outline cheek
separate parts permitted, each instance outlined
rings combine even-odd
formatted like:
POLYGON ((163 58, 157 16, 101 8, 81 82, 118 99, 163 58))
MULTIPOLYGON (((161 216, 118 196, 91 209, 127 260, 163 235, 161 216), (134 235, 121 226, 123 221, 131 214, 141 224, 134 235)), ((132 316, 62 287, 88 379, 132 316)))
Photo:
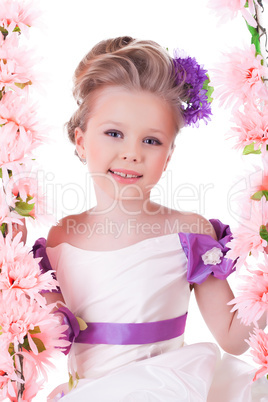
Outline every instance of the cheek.
POLYGON ((96 142, 91 142, 91 143, 87 145, 87 154, 88 166, 95 171, 98 169, 102 172, 105 167, 105 164, 107 164, 109 153, 105 148, 98 143, 96 142))
POLYGON ((168 157, 168 155, 160 155, 156 162, 155 173, 158 173, 159 175, 159 172, 163 171, 165 167, 168 157))

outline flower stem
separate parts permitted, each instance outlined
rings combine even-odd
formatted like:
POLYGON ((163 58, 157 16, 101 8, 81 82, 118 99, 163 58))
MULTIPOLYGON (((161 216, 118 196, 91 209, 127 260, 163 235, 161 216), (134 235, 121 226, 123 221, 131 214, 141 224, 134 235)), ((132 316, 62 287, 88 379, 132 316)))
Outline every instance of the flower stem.
MULTIPOLYGON (((263 16, 264 9, 261 10, 260 7, 256 7, 255 5, 256 15, 257 28, 259 35, 260 45, 261 51, 265 65, 267 66, 267 58, 268 54, 267 47, 267 32, 265 27, 264 29, 263 16)), ((265 83, 267 86, 267 81, 265 78, 265 83)), ((264 77, 267 78, 268 78, 268 77, 264 77)))
MULTIPOLYGON (((18 401, 23 400, 23 395, 25 388, 25 383, 17 383, 18 397, 18 401)), ((23 373, 23 356, 19 354, 18 356, 19 358, 19 368, 18 372, 21 380, 25 381, 25 379, 23 373)), ((22 351, 22 347, 20 346, 19 345, 19 350, 22 351)))

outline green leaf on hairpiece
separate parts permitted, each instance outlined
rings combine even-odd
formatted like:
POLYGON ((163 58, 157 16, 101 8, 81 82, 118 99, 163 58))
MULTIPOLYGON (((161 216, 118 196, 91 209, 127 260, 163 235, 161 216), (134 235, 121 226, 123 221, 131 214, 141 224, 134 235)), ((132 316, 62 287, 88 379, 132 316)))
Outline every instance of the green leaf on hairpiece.
POLYGON ((213 87, 209 85, 210 83, 210 79, 208 75, 209 74, 206 74, 208 78, 204 82, 202 89, 206 90, 207 101, 210 103, 214 100, 213 99, 211 96, 214 90, 214 87, 213 87))
POLYGON ((261 153, 261 149, 260 148, 256 150, 254 148, 254 143, 252 143, 250 144, 245 146, 245 147, 243 151, 243 155, 254 154, 259 154, 261 153))
POLYGON ((257 201, 261 200, 262 197, 265 196, 267 201, 268 201, 268 191, 266 190, 262 190, 258 191, 251 196, 252 201, 253 200, 257 200, 257 201))
POLYGON ((260 233, 261 238, 267 241, 268 243, 268 233, 265 225, 261 225, 259 235, 260 233))

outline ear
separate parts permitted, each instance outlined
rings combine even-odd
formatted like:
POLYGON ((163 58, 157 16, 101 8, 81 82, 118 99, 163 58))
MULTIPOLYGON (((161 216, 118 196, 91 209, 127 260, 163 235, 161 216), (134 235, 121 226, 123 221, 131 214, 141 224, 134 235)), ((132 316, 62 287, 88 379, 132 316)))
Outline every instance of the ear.
POLYGON ((176 146, 175 144, 174 144, 171 150, 170 151, 170 152, 166 161, 165 166, 163 170, 163 172, 166 171, 168 165, 171 159, 173 153, 176 146))
POLYGON ((81 129, 80 127, 76 127, 75 130, 75 140, 77 153, 78 153, 80 157, 84 157, 83 156, 85 152, 84 141, 84 133, 81 129))

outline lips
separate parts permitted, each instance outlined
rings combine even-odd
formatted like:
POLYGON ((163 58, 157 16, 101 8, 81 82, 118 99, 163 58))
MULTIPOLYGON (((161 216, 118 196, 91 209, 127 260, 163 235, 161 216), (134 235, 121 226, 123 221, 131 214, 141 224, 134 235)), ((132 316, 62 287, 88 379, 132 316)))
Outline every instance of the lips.
POLYGON ((120 177, 127 178, 138 178, 143 176, 138 172, 132 170, 120 169, 109 169, 110 172, 114 175, 116 175, 120 177))
POLYGON ((122 184, 134 184, 140 180, 143 175, 142 175, 138 172, 130 170, 120 169, 113 169, 115 170, 109 169, 109 172, 115 181, 122 184))

